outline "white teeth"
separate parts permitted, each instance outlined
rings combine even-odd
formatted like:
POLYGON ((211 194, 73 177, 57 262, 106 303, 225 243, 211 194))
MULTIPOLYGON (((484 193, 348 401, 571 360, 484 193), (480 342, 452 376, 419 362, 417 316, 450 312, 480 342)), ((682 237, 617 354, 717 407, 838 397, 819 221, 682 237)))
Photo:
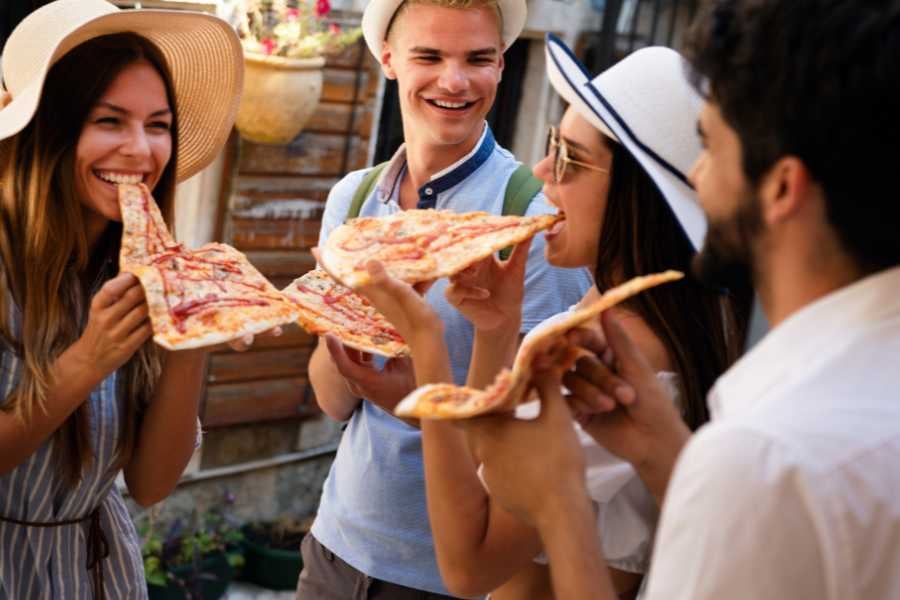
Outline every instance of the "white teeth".
POLYGON ((456 109, 465 107, 467 103, 465 102, 450 102, 438 100, 433 100, 434 103, 440 107, 447 108, 456 109))
POLYGON ((122 184, 137 184, 144 180, 141 174, 129 175, 111 172, 105 172, 95 171, 96 175, 100 178, 111 183, 122 184))

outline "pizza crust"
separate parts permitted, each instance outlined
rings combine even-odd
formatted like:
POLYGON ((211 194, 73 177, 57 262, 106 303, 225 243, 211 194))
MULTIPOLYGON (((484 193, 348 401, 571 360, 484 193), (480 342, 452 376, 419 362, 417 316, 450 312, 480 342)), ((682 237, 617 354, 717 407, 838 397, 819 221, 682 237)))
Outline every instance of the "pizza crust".
POLYGON ((505 248, 530 238, 543 229, 548 229, 564 217, 560 214, 527 217, 494 215, 484 212, 455 213, 451 211, 428 209, 410 209, 385 217, 366 217, 353 219, 335 229, 319 249, 321 266, 335 279, 350 288, 357 288, 368 283, 370 278, 365 266, 369 260, 378 259, 390 275, 409 283, 415 283, 451 276, 505 248))
MULTIPOLYGON (((683 278, 682 272, 671 271, 635 278, 608 291, 590 305, 575 311, 526 337, 517 353, 512 370, 506 369, 500 372, 492 385, 485 390, 481 390, 449 384, 433 384, 414 391, 400 402, 395 409, 395 416, 407 418, 462 419, 489 413, 513 410, 531 396, 531 365, 537 355, 548 349, 568 332, 595 318, 604 311, 647 289, 683 278)), ((566 346, 557 360, 556 368, 565 371, 569 370, 581 355, 590 354, 587 350, 566 346)))

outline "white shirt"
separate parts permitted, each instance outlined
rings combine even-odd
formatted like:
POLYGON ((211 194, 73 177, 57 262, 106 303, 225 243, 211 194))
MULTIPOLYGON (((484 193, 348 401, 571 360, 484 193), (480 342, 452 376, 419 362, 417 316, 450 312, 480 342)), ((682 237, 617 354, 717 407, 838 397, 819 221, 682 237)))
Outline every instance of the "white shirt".
POLYGON ((713 421, 694 436, 681 455, 667 491, 645 598, 651 599, 830 600, 900 598, 900 268, 891 268, 833 293, 796 312, 775 329, 718 381, 709 398, 713 421))

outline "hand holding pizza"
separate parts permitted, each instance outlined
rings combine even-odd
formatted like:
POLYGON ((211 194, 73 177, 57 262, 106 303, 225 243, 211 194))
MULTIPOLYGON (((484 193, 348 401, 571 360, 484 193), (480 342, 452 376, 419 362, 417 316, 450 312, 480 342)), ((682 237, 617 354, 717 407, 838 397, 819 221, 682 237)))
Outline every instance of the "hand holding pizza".
POLYGON ((572 341, 592 352, 595 356, 584 356, 579 359, 574 370, 564 374, 563 383, 571 392, 570 403, 575 409, 581 426, 601 445, 611 452, 634 465, 654 493, 663 493, 674 460, 691 434, 684 422, 670 394, 661 383, 648 362, 628 336, 613 312, 604 312, 601 317, 606 339, 586 329, 571 333, 572 341), (597 357, 610 356, 610 349, 615 357, 614 364, 597 357), (653 480, 660 482, 661 486, 654 489, 653 480))
POLYGON ((554 501, 561 496, 584 486, 584 456, 573 425, 572 414, 561 395, 559 374, 548 371, 535 376, 534 383, 541 398, 541 414, 534 420, 517 419, 507 414, 477 417, 454 422, 465 431, 469 446, 483 464, 483 474, 492 499, 497 501, 507 510, 534 527, 541 522, 542 511, 551 509, 554 501))
POLYGON ((339 373, 343 376, 348 389, 355 396, 366 399, 388 412, 392 412, 401 399, 416 388, 415 379, 411 358, 406 357, 397 357, 388 359, 381 370, 376 369, 372 361, 372 355, 343 345, 337 337, 327 333, 324 338, 326 346, 339 373))
POLYGON ((528 238, 516 246, 510 258, 501 262, 493 254, 450 278, 451 285, 446 289, 445 296, 478 330, 491 331, 501 328, 508 328, 518 331, 521 321, 521 314, 524 291, 524 275, 532 238, 528 238))
POLYGON ((92 299, 89 310, 88 322, 80 338, 75 342, 84 362, 102 379, 126 363, 139 348, 151 337, 152 333, 144 291, 137 278, 132 273, 122 273, 105 283, 92 299))

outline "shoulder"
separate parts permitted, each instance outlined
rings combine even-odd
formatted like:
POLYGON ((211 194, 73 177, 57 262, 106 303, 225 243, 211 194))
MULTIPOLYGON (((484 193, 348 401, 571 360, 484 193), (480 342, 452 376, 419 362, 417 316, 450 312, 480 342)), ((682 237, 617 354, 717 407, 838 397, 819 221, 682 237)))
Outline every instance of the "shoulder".
POLYGON ((333 186, 329 192, 322 217, 322 223, 323 231, 330 231, 345 221, 349 209, 354 195, 364 178, 374 167, 349 172, 333 186))
POLYGON ((674 365, 663 342, 644 320, 637 314, 627 310, 614 308, 613 310, 620 319, 619 320, 629 337, 647 359, 653 369, 657 372, 674 370, 674 365))

